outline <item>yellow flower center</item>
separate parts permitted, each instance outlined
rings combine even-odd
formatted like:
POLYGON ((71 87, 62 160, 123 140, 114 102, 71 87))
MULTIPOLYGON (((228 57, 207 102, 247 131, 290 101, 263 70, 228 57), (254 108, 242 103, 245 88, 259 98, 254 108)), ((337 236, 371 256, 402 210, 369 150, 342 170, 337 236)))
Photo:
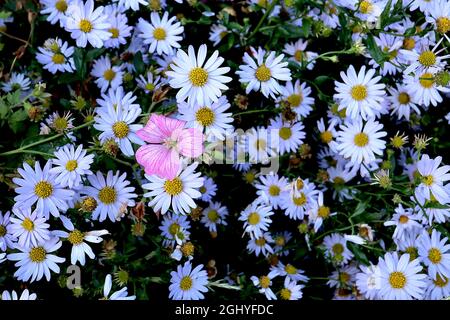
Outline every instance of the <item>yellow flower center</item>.
POLYGON ((297 62, 301 62, 303 59, 303 52, 300 50, 296 50, 294 54, 294 58, 297 62))
POLYGON ((401 289, 405 287, 407 279, 403 272, 394 271, 396 272, 392 272, 389 277, 389 282, 392 288, 399 289, 401 289))
POLYGON ((361 2, 360 5, 359 9, 362 14, 368 14, 372 12, 373 8, 372 2, 365 0, 361 2))
POLYGON ((287 127, 282 127, 279 131, 279 135, 283 140, 287 140, 292 136, 292 132, 291 128, 287 127))
POLYGON ((352 87, 351 91, 351 95, 353 99, 357 101, 361 101, 365 99, 366 98, 368 94, 366 86, 362 85, 356 85, 352 87))
POLYGON ((331 131, 325 131, 320 134, 321 141, 325 143, 330 143, 332 141, 333 135, 331 131))
POLYGON ((168 229, 170 234, 173 236, 175 236, 180 230, 180 225, 176 223, 174 223, 170 225, 168 229))
POLYGON ((430 186, 434 183, 434 179, 432 175, 425 175, 427 176, 422 176, 422 183, 426 185, 426 186, 430 186))
POLYGON ((416 43, 414 39, 412 38, 405 38, 403 41, 403 48, 407 50, 412 50, 415 46, 416 43))
POLYGON ((64 0, 57 0, 55 4, 55 8, 60 12, 65 12, 67 10, 68 6, 67 2, 64 0))
POLYGON ((181 279, 180 284, 180 289, 184 291, 187 291, 191 289, 193 284, 192 278, 189 276, 185 276, 181 279))
POLYGON ((209 220, 213 222, 217 222, 218 218, 219 220, 219 215, 217 211, 215 210, 210 210, 207 215, 209 220))
POLYGON ((0 226, 0 237, 4 237, 6 235, 7 231, 5 226, 1 225, 0 226))
POLYGON ((285 238, 282 236, 278 236, 277 238, 276 236, 275 243, 278 246, 284 246, 286 242, 285 238))
POLYGON ((408 222, 409 220, 408 216, 404 215, 401 215, 399 218, 399 222, 402 224, 404 224, 408 222))
POLYGON ((84 234, 78 230, 75 230, 70 233, 69 232, 68 241, 73 245, 77 245, 82 243, 84 239, 84 234))
POLYGON ((341 177, 338 176, 334 178, 333 181, 336 186, 343 186, 345 184, 345 180, 341 177))
POLYGON ((292 95, 288 96, 287 101, 291 107, 296 107, 300 105, 302 103, 303 99, 303 95, 301 94, 290 94, 292 95))
POLYGON ((201 107, 196 113, 196 119, 203 127, 207 127, 213 124, 215 119, 215 115, 213 111, 209 108, 207 107, 201 107))
POLYGON ((436 276, 436 279, 434 280, 433 281, 436 286, 442 288, 447 286, 449 279, 445 277, 441 277, 438 273, 436 276))
POLYGON ((274 197, 279 195, 281 190, 280 189, 277 185, 272 185, 270 186, 268 191, 270 195, 274 197))
POLYGON ((270 69, 263 64, 257 68, 255 74, 256 79, 261 82, 265 82, 271 79, 271 73, 270 69))
POLYGON ((337 243, 332 246, 332 252, 336 255, 340 255, 344 252, 344 248, 342 244, 341 243, 337 243))
POLYGON ((93 27, 92 23, 89 20, 83 19, 82 18, 79 24, 79 27, 82 32, 87 33, 91 32, 93 27))
POLYGON ((257 212, 254 212, 250 213, 247 219, 248 223, 251 225, 255 225, 259 223, 260 221, 260 216, 257 212))
POLYGON ((160 0, 150 0, 149 3, 150 9, 154 11, 159 11, 161 9, 161 5, 160 0))
POLYGON ((68 122, 66 118, 62 117, 58 117, 54 120, 53 125, 55 128, 55 129, 60 131, 65 130, 68 126, 68 122))
POLYGON ((417 248, 411 246, 407 248, 406 247, 405 252, 408 253, 410 256, 410 261, 412 261, 418 257, 418 252, 417 248))
POLYGON ((422 87, 428 89, 432 87, 433 87, 434 83, 434 78, 432 74, 430 73, 424 73, 419 79, 419 81, 422 87))
POLYGON ((166 32, 163 28, 159 27, 157 28, 155 28, 153 32, 153 36, 156 40, 160 41, 165 39, 166 37, 166 32))
POLYGON ((292 265, 291 264, 287 264, 285 267, 285 269, 286 273, 292 275, 297 274, 297 268, 296 268, 292 265))
POLYGON ((423 66, 428 67, 433 66, 436 62, 436 56, 433 52, 428 50, 421 53, 418 59, 419 63, 421 63, 423 66))
POLYGON ((293 201, 296 206, 302 206, 306 204, 307 200, 305 194, 304 195, 303 191, 299 197, 293 197, 293 201))
POLYGON ((46 252, 44 248, 42 247, 34 247, 36 248, 32 248, 29 253, 29 257, 31 261, 36 263, 40 263, 44 261, 46 256, 46 252))
POLYGON ((65 62, 65 58, 64 55, 63 55, 59 53, 55 53, 52 57, 52 62, 56 64, 63 64, 65 62))
POLYGON ((339 275, 339 281, 342 283, 347 283, 350 279, 350 275, 346 272, 341 272, 339 275))
POLYGON ((266 241, 264 237, 261 237, 255 240, 255 244, 261 247, 265 245, 266 241))
POLYGON ((441 17, 436 20, 436 24, 437 30, 438 32, 443 34, 447 33, 450 29, 450 19, 446 17, 441 17))
POLYGON ((442 258, 442 254, 440 250, 436 248, 431 248, 428 252, 428 257, 430 261, 434 264, 437 264, 441 262, 442 258))
POLYGON ((171 196, 173 196, 177 195, 181 193, 183 189, 183 184, 181 179, 177 177, 171 180, 167 180, 164 184, 164 188, 165 192, 171 196))
POLYGON ((196 67, 191 70, 189 74, 189 79, 193 86, 199 87, 203 87, 207 82, 208 78, 208 74, 206 70, 200 67, 196 67))
POLYGON ((369 138, 367 134, 362 132, 357 134, 356 134, 354 138, 354 142, 356 146, 361 147, 365 147, 369 142, 369 138))
POLYGON ((115 202, 117 197, 117 193, 115 189, 113 187, 105 186, 99 191, 98 196, 99 200, 103 203, 106 204, 110 204, 115 202))
POLYGON ((250 171, 246 173, 245 173, 244 177, 246 182, 249 183, 253 183, 256 177, 255 176, 254 172, 250 171))
POLYGON ((318 216, 324 219, 328 217, 329 217, 330 213, 330 208, 326 206, 320 206, 318 210, 318 216))
POLYGON ((91 212, 95 210, 97 206, 97 201, 92 197, 86 197, 82 202, 81 208, 85 211, 87 212, 91 212))
POLYGON ((409 94, 405 92, 400 92, 402 93, 399 93, 398 97, 398 101, 399 103, 404 105, 409 103, 410 102, 410 98, 409 94))
POLYGON ((259 280, 260 284, 262 288, 268 288, 270 286, 270 282, 271 282, 269 277, 267 276, 261 276, 259 280))
POLYGON ((281 288, 280 295, 282 300, 290 300, 291 296, 291 291, 289 289, 285 288, 283 288, 282 290, 281 288))
POLYGON ((25 218, 22 223, 21 225, 23 228, 29 232, 33 231, 34 229, 34 225, 33 220, 32 222, 29 218, 25 218))
POLYGON ((111 38, 118 38, 119 36, 119 29, 115 28, 111 28, 107 30, 112 34, 111 38))
POLYGON ((78 166, 78 164, 76 160, 71 160, 67 161, 67 162, 65 167, 67 171, 71 172, 75 170, 78 166))
POLYGON ((114 123, 112 127, 113 132, 116 137, 120 139, 124 138, 128 135, 129 131, 129 126, 123 121, 119 121, 115 123, 114 123))
POLYGON ((202 194, 206 193, 207 189, 206 190, 205 186, 203 186, 199 188, 199 190, 202 194))
POLYGON ((34 190, 35 195, 39 197, 44 199, 47 198, 52 195, 53 191, 53 187, 49 182, 42 180, 35 185, 34 190))
POLYGON ((115 71, 111 70, 113 69, 108 69, 104 72, 103 76, 105 80, 110 82, 114 79, 116 75, 115 71))

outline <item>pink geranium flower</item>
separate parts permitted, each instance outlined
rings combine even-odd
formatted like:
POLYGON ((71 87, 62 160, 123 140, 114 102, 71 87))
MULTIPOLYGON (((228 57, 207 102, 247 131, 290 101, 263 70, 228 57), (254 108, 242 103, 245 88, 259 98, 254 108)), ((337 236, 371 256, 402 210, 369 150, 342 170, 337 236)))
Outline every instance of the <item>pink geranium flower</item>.
POLYGON ((156 114, 152 114, 146 126, 136 132, 139 138, 151 144, 142 146, 137 150, 136 155, 137 162, 145 168, 145 173, 150 175, 154 174, 170 180, 175 178, 181 165, 181 156, 192 158, 200 156, 203 151, 203 136, 202 132, 195 128, 183 128, 186 122, 156 114))

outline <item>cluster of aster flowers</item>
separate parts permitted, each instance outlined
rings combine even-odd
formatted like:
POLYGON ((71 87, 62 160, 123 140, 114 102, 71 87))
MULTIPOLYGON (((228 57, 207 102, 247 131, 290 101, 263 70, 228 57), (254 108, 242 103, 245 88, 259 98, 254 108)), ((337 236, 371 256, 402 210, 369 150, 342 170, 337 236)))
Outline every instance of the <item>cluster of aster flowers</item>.
POLYGON ((64 271, 72 264, 91 274, 97 280, 73 289, 74 296, 115 300, 148 298, 154 284, 165 284, 170 300, 198 300, 216 294, 228 297, 297 300, 311 297, 326 299, 442 299, 450 297, 450 182, 446 136, 450 113, 445 107, 450 91, 450 74, 447 68, 450 24, 450 0, 363 0, 305 1, 301 0, 233 1, 61 0, 40 0, 38 6, 15 6, 15 11, 28 10, 40 18, 29 15, 31 29, 28 41, 14 35, 14 25, 21 23, 8 4, 0 13, 0 48, 22 44, 14 59, 4 58, 1 75, 0 127, 15 138, 1 138, 0 163, 0 209, 0 270, 10 271, 1 299, 40 299, 32 283, 46 280, 64 287, 64 271), (20 294, 13 290, 19 281, 28 285, 20 294), (113 279, 121 289, 111 294, 113 279), (136 292, 128 293, 131 283, 136 292))

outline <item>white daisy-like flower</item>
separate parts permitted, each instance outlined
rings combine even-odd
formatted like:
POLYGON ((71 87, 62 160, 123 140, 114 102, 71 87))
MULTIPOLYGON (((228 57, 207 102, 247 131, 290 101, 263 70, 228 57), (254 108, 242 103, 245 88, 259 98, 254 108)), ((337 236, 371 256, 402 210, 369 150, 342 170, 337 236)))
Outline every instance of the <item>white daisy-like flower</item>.
POLYGON ((338 270, 331 272, 333 273, 329 276, 329 280, 327 281, 327 285, 331 288, 347 288, 345 289, 351 288, 354 286, 356 279, 356 274, 358 273, 358 269, 353 265, 348 265, 343 267, 338 270))
POLYGON ((441 34, 446 34, 450 29, 450 2, 446 1, 437 1, 432 1, 431 6, 427 13, 426 17, 426 21, 434 25, 436 31, 441 34))
POLYGON ((271 270, 277 270, 279 275, 290 279, 297 282, 297 281, 308 282, 309 278, 308 277, 304 275, 304 271, 298 268, 289 263, 285 264, 283 264, 280 260, 277 265, 271 267, 271 270))
POLYGON ((79 261, 82 266, 84 266, 86 261, 86 254, 89 258, 94 259, 95 255, 91 248, 86 242, 99 243, 103 241, 102 236, 110 233, 106 230, 100 230, 96 231, 82 232, 75 227, 69 218, 61 215, 60 218, 64 226, 69 232, 63 231, 52 231, 52 234, 61 238, 67 239, 70 244, 72 244, 71 259, 71 264, 74 265, 79 261))
POLYGON ((194 199, 200 198, 202 194, 199 189, 203 184, 203 179, 200 172, 194 172, 198 165, 197 161, 183 169, 180 167, 176 177, 171 180, 161 178, 156 175, 145 175, 149 182, 141 187, 150 191, 143 196, 152 198, 148 204, 154 209, 152 210, 157 211, 161 210, 161 214, 165 214, 170 208, 177 214, 188 214, 192 209, 197 207, 194 201, 194 199))
POLYGON ((250 281, 251 279, 253 283, 259 290, 259 292, 265 294, 266 298, 269 300, 277 300, 276 296, 270 287, 272 284, 272 279, 273 279, 279 275, 277 270, 273 270, 267 274, 260 277, 259 278, 255 276, 250 277, 250 281))
POLYGON ((286 277, 284 283, 283 288, 280 290, 279 294, 281 299, 284 300, 300 300, 303 296, 302 290, 304 287, 304 285, 300 285, 295 281, 291 281, 289 277, 286 277))
POLYGON ((67 18, 66 13, 68 8, 73 1, 74 0, 40 0, 40 3, 44 6, 40 12, 40 13, 44 15, 48 15, 46 20, 52 24, 56 24, 59 20, 61 27, 64 27, 65 22, 67 18))
POLYGON ((321 142, 327 144, 331 150, 331 151, 336 152, 336 143, 333 139, 337 136, 337 132, 335 128, 337 122, 335 119, 331 119, 327 128, 325 124, 323 117, 317 122, 317 127, 319 131, 319 135, 320 139, 321 142))
POLYGON ((389 252, 384 255, 384 258, 379 258, 378 269, 379 267, 380 281, 380 287, 379 294, 380 298, 388 300, 410 300, 414 298, 418 299, 422 299, 424 294, 424 290, 426 286, 426 275, 419 273, 423 270, 418 259, 410 260, 410 254, 403 254, 399 259, 397 252, 389 252))
POLYGON ((437 275, 436 279, 429 277, 428 276, 427 283, 426 291, 425 295, 425 299, 437 300, 441 300, 449 297, 450 295, 450 283, 449 278, 443 277, 437 275))
POLYGON ((325 220, 331 216, 333 216, 337 214, 336 212, 331 212, 331 211, 330 207, 329 207, 324 204, 324 199, 323 192, 318 192, 317 202, 313 202, 312 208, 308 211, 308 219, 310 224, 313 224, 314 231, 317 232, 320 228, 325 220))
POLYGON ((96 101, 101 108, 105 108, 105 110, 112 107, 114 109, 120 108, 123 110, 137 109, 141 109, 139 104, 135 103, 137 97, 133 95, 131 91, 125 94, 123 87, 118 87, 117 90, 109 89, 107 94, 102 93, 100 98, 96 100, 96 101))
POLYGON ((14 247, 14 243, 16 240, 11 234, 10 232, 11 216, 9 211, 5 212, 5 214, 3 214, 1 210, 0 213, 0 250, 5 251, 9 248, 13 249, 14 247))
POLYGON ((81 144, 75 149, 74 145, 67 145, 54 152, 56 158, 53 162, 54 167, 50 171, 50 173, 56 174, 55 182, 64 187, 68 186, 70 189, 80 185, 82 176, 93 174, 89 169, 95 155, 87 155, 87 151, 83 150, 83 146, 81 144))
POLYGON ((25 161, 23 164, 23 169, 18 167, 18 172, 22 178, 13 178, 13 182, 18 186, 15 190, 18 194, 14 199, 16 202, 15 207, 24 208, 22 207, 29 208, 36 203, 36 207, 35 211, 44 215, 47 220, 50 213, 57 218, 60 214, 60 212, 64 212, 69 208, 67 202, 75 193, 71 190, 64 189, 59 183, 56 183, 56 175, 51 172, 52 161, 50 160, 45 164, 44 168, 41 168, 40 163, 36 160, 34 170, 25 161))
POLYGON ((144 75, 139 75, 139 76, 136 80, 138 87, 139 87, 144 90, 145 93, 148 94, 152 92, 161 87, 162 84, 160 76, 154 77, 153 73, 149 70, 146 75, 148 77, 144 77, 144 75))
POLYGON ((73 1, 66 11, 65 29, 71 33, 71 37, 76 40, 76 46, 84 48, 88 42, 95 48, 101 48, 106 40, 110 38, 112 34, 108 30, 111 26, 108 20, 108 16, 104 14, 104 7, 100 6, 94 10, 94 0, 88 0, 84 4, 82 0, 73 0, 73 1))
POLYGON ((45 69, 54 74, 59 71, 60 72, 73 72, 75 69, 74 61, 72 57, 74 51, 74 47, 69 47, 67 42, 64 42, 60 39, 49 39, 44 42, 44 47, 38 47, 39 52, 36 55, 37 61, 43 65, 45 69))
POLYGON ((95 82, 100 90, 104 93, 109 87, 112 89, 116 89, 122 85, 123 77, 124 72, 121 70, 120 66, 112 66, 111 61, 108 56, 103 56, 105 57, 101 57, 95 61, 91 73, 91 75, 97 78, 95 82))
POLYGON ((111 33, 111 37, 104 42, 104 48, 118 48, 122 45, 128 43, 126 38, 130 37, 133 28, 126 23, 128 23, 128 19, 126 15, 120 12, 118 8, 115 5, 105 6, 105 13, 108 17, 108 21, 110 24, 110 28, 107 30, 111 33))
POLYGON ((436 106, 444 100, 439 92, 445 93, 449 93, 450 89, 437 84, 433 74, 429 72, 424 73, 420 73, 415 76, 405 76, 404 82, 406 89, 410 95, 413 99, 417 103, 426 107, 430 105, 436 106))
POLYGON ((442 278, 450 278, 450 245, 446 243, 448 239, 447 237, 441 238, 442 236, 440 232, 434 229, 431 234, 431 237, 428 232, 424 232, 417 238, 418 244, 418 253, 420 258, 423 263, 427 266, 429 275, 436 280, 438 275, 442 278))
POLYGON ((337 94, 333 97, 338 100, 339 106, 338 110, 346 109, 346 115, 352 119, 357 119, 362 117, 365 121, 369 118, 377 116, 382 107, 381 104, 384 99, 385 93, 385 85, 378 82, 381 80, 381 76, 374 76, 375 70, 371 69, 366 72, 366 68, 364 65, 357 74, 352 64, 348 69, 346 73, 342 72, 340 73, 343 83, 335 81, 337 94))
POLYGON ((450 202, 450 194, 445 190, 444 183, 450 180, 450 166, 446 165, 440 167, 442 160, 441 156, 436 157, 435 159, 431 159, 428 155, 424 154, 417 163, 417 170, 420 175, 420 179, 421 183, 416 187, 415 192, 416 197, 420 200, 430 200, 432 195, 440 204, 446 204, 450 202))
POLYGON ((369 64, 379 69, 380 75, 384 76, 389 75, 394 75, 398 72, 402 70, 400 66, 402 61, 402 57, 399 53, 399 49, 403 46, 403 38, 389 34, 380 33, 378 37, 374 37, 376 43, 381 50, 388 56, 388 60, 384 62, 382 66, 380 65, 373 59, 369 60, 369 64))
POLYGON ((269 254, 273 254, 274 252, 273 247, 272 249, 271 244, 275 242, 274 241, 269 232, 265 232, 259 237, 257 237, 250 239, 247 245, 247 249, 249 253, 254 253, 258 257, 261 253, 264 257, 268 257, 269 254))
POLYGON ((410 5, 409 8, 410 11, 414 11, 418 9, 422 12, 426 14, 427 13, 429 13, 433 5, 434 1, 426 0, 413 0, 410 5))
POLYGON ((400 120, 404 117, 409 122, 411 112, 413 111, 420 116, 420 110, 405 86, 401 85, 397 85, 397 88, 388 88, 388 92, 391 94, 387 98, 391 105, 390 108, 392 108, 391 115, 397 114, 398 119, 400 120))
POLYGON ((200 199, 205 202, 210 202, 212 198, 216 195, 217 187, 217 186, 213 179, 209 177, 205 177, 203 183, 202 187, 200 187, 199 191, 200 191, 202 195, 200 199))
POLYGON ((262 163, 264 164, 268 162, 270 158, 278 155, 279 149, 279 143, 280 139, 279 134, 276 130, 269 130, 260 126, 259 128, 253 128, 247 131, 241 142, 245 145, 245 150, 248 150, 249 157, 250 163, 262 163))
POLYGON ((222 206, 220 202, 210 202, 208 207, 203 210, 202 215, 201 222, 208 228, 210 232, 217 232, 217 226, 222 225, 227 226, 225 219, 228 215, 228 209, 224 206, 222 206))
POLYGON ((326 251, 325 255, 330 258, 338 264, 343 265, 347 264, 353 257, 353 253, 347 248, 347 240, 343 235, 336 233, 331 234, 325 237, 323 242, 326 248, 326 251))
POLYGON ((29 90, 31 85, 31 81, 28 77, 21 73, 12 72, 10 79, 6 82, 2 83, 2 90, 6 92, 17 91, 15 90, 20 90, 23 92, 29 90))
POLYGON ((280 177, 275 174, 270 174, 268 175, 261 175, 259 178, 260 182, 255 184, 257 191, 258 198, 257 201, 263 202, 266 206, 270 206, 274 209, 278 209, 281 204, 282 200, 282 195, 283 191, 287 189, 288 185, 288 180, 284 177, 280 177))
POLYGON ((8 255, 8 260, 16 261, 15 266, 20 268, 13 274, 17 279, 23 281, 28 281, 32 282, 41 280, 45 276, 46 280, 50 282, 51 276, 50 270, 59 275, 60 269, 57 263, 62 263, 66 260, 51 253, 59 249, 62 244, 56 236, 40 244, 26 248, 17 248, 22 252, 18 253, 12 253, 8 255))
MULTIPOLYGON (((131 8, 134 11, 138 11, 140 5, 146 6, 150 4, 149 3, 147 0, 116 0, 114 1, 118 1, 118 6, 121 7, 122 7, 127 10, 131 8)), ((149 2, 154 2, 152 1, 151 1, 149 2)))
POLYGON ((119 146, 124 155, 130 157, 135 154, 132 144, 133 143, 140 145, 145 143, 136 135, 136 131, 142 128, 143 124, 133 124, 141 113, 141 108, 125 108, 118 106, 116 109, 114 105, 109 104, 104 108, 96 108, 97 115, 95 118, 94 128, 102 132, 99 137, 101 144, 110 139, 113 139, 119 146))
POLYGON ((5 301, 12 300, 23 300, 21 301, 30 300, 35 300, 37 299, 37 295, 34 293, 30 293, 28 289, 25 289, 19 296, 15 290, 11 291, 11 294, 9 291, 5 290, 3 292, 1 296, 1 300, 5 301))
POLYGON ((125 287, 115 292, 110 295, 112 287, 112 278, 110 274, 109 274, 105 277, 105 281, 103 291, 103 299, 108 300, 135 300, 137 296, 131 295, 133 296, 128 296, 128 291, 127 287, 125 287))
POLYGON ((205 133, 207 141, 210 141, 216 138, 223 141, 227 132, 233 129, 233 126, 229 123, 233 122, 232 113, 226 113, 224 112, 230 108, 230 104, 225 96, 221 96, 218 101, 213 103, 209 106, 197 105, 191 106, 185 102, 178 103, 178 111, 180 114, 179 119, 183 120, 187 122, 185 126, 190 128, 194 127, 199 129, 205 133))
POLYGON ((395 210, 395 214, 393 215, 391 220, 384 222, 384 226, 396 226, 392 237, 395 239, 404 240, 407 234, 412 233, 421 227, 420 223, 418 222, 419 218, 418 216, 414 214, 413 210, 409 208, 404 209, 401 203, 395 210))
POLYGON ((197 57, 193 46, 188 46, 188 54, 179 48, 175 57, 173 58, 173 62, 170 66, 172 70, 165 73, 170 78, 169 83, 172 88, 181 89, 176 93, 176 98, 178 102, 187 100, 190 105, 210 105, 214 102, 218 101, 218 98, 222 95, 222 91, 229 89, 224 83, 228 83, 233 79, 223 75, 230 71, 230 67, 219 67, 224 62, 224 58, 219 57, 219 52, 216 50, 207 61, 206 59, 207 51, 207 46, 204 44, 199 47, 197 57))
POLYGON ((31 208, 22 208, 14 207, 13 210, 14 215, 10 219, 11 223, 7 231, 14 238, 18 238, 18 245, 21 247, 27 247, 36 246, 40 243, 42 243, 50 239, 50 233, 48 229, 50 227, 43 215, 35 211, 31 212, 31 208))
POLYGON ((286 101, 289 105, 292 110, 297 114, 299 119, 307 117, 313 109, 312 106, 315 100, 311 95, 311 88, 304 83, 301 83, 299 79, 295 83, 288 81, 285 86, 281 87, 282 91, 280 96, 278 99, 278 104, 282 101, 286 101))
POLYGON ((265 59, 265 52, 262 48, 258 48, 258 51, 256 52, 255 59, 246 52, 244 54, 243 60, 245 64, 239 66, 239 70, 235 72, 240 76, 239 81, 247 84, 246 89, 247 95, 251 90, 258 91, 260 90, 266 98, 270 96, 275 99, 277 94, 282 93, 282 89, 278 81, 291 81, 291 71, 287 68, 288 62, 282 62, 284 54, 277 56, 276 55, 275 51, 271 51, 265 59))
POLYGON ((190 261, 186 261, 183 265, 178 265, 177 270, 170 273, 171 277, 169 289, 169 299, 176 300, 199 300, 204 299, 204 293, 208 291, 208 288, 206 286, 208 283, 208 277, 207 272, 203 269, 203 265, 198 265, 194 269, 190 261))
POLYGON ((274 214, 271 207, 266 206, 253 202, 243 211, 241 213, 239 219, 240 221, 244 221, 244 231, 248 233, 251 238, 258 238, 262 236, 264 232, 268 230, 268 228, 272 222, 270 216, 274 214))
POLYGON ((306 136, 303 130, 306 127, 300 122, 292 122, 283 121, 282 116, 279 116, 274 119, 271 119, 267 130, 277 130, 279 137, 279 150, 281 155, 287 153, 292 152, 296 152, 301 144, 302 145, 304 140, 306 136))
POLYGON ((126 212, 128 206, 134 206, 136 194, 134 194, 135 188, 130 186, 130 182, 126 178, 126 172, 121 175, 118 170, 115 175, 111 170, 107 172, 106 180, 101 171, 87 177, 91 186, 87 186, 83 189, 82 193, 95 199, 98 205, 92 213, 92 219, 102 222, 108 218, 113 222, 120 220, 121 216, 126 212))
POLYGON ((215 24, 211 26, 211 29, 209 35, 209 40, 214 43, 212 44, 215 46, 217 46, 224 37, 229 33, 227 28, 224 26, 219 24, 215 24))
POLYGON ((168 247, 174 247, 180 241, 178 240, 185 241, 189 240, 190 236, 190 224, 188 220, 187 216, 176 214, 169 213, 163 216, 162 225, 158 228, 162 231, 163 242, 163 246, 168 247))
POLYGON ((441 70, 446 66, 444 60, 450 57, 450 55, 438 56, 445 48, 437 50, 439 46, 444 38, 440 38, 442 39, 436 43, 432 49, 430 49, 428 44, 426 45, 422 45, 419 50, 415 49, 409 50, 402 50, 400 51, 409 65, 403 72, 406 76, 411 73, 418 74, 422 74, 426 72, 429 72, 433 74, 441 70))
POLYGON ((284 210, 284 214, 293 220, 302 220, 308 212, 314 205, 317 200, 318 191, 313 183, 310 183, 308 179, 303 180, 299 178, 291 184, 295 185, 294 186, 294 190, 283 192, 280 203, 280 207, 284 210))
POLYGON ((336 150, 338 150, 339 154, 346 158, 350 159, 350 163, 357 164, 363 163, 367 164, 376 160, 375 154, 381 156, 386 146, 386 141, 380 139, 388 134, 384 131, 382 131, 383 125, 373 119, 369 119, 365 124, 361 119, 354 121, 350 121, 340 126, 341 131, 338 131, 336 150))
POLYGON ((370 300, 374 300, 378 299, 378 295, 380 287, 381 280, 378 267, 372 264, 369 266, 360 265, 361 272, 355 275, 356 285, 359 291, 365 298, 370 300))
POLYGON ((166 10, 161 18, 157 12, 152 12, 150 16, 150 23, 140 17, 137 27, 140 32, 138 36, 143 39, 143 43, 149 45, 149 52, 154 53, 155 52, 160 55, 165 54, 169 55, 173 54, 174 48, 181 48, 179 43, 183 38, 180 34, 184 32, 184 27, 177 20, 175 16, 174 16, 169 19, 169 15, 166 10))
POLYGON ((289 60, 301 65, 304 64, 308 70, 313 70, 315 63, 315 59, 318 55, 316 52, 306 51, 307 46, 309 42, 300 39, 294 43, 286 43, 284 47, 283 52, 287 54, 290 57, 289 60))

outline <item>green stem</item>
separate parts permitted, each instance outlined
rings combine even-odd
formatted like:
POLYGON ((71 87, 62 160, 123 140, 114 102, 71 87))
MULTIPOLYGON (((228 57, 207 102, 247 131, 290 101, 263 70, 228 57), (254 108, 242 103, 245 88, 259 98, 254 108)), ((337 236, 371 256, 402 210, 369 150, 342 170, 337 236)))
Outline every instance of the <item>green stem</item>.
MULTIPOLYGON (((38 145, 52 141, 61 137, 64 136, 64 133, 60 133, 53 136, 34 142, 22 147, 12 150, 6 152, 0 153, 0 156, 5 156, 23 153, 30 153, 31 150, 26 150, 28 149, 38 145)), ((93 120, 90 121, 79 126, 73 128, 71 131, 75 131, 81 129, 90 125, 95 121, 93 120)))
POLYGON ((249 110, 241 112, 236 113, 233 115, 234 117, 246 114, 250 114, 262 112, 272 112, 275 110, 260 109, 256 109, 258 110, 249 110))
POLYGON ((265 13, 262 17, 253 31, 246 40, 250 40, 259 30, 265 20, 270 14, 274 8, 277 3, 279 2, 278 0, 274 0, 267 9, 265 13))

